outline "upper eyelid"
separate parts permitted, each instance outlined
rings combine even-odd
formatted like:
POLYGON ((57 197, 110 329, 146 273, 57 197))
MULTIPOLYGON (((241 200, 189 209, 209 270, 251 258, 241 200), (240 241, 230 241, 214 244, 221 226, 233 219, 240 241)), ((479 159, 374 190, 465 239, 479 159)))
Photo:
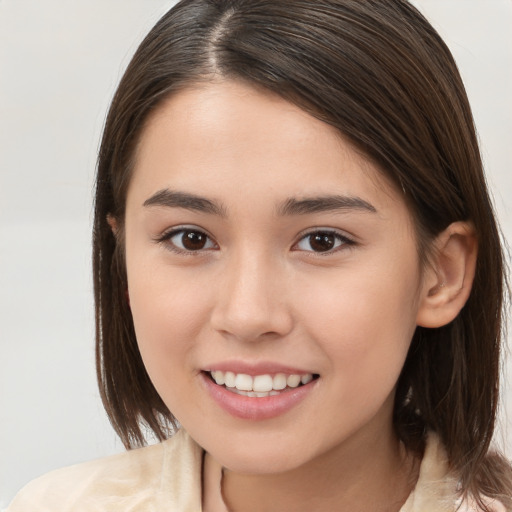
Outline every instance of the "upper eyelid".
POLYGON ((356 243, 356 237, 345 231, 340 229, 329 227, 315 227, 313 228, 309 228, 303 231, 297 235, 297 242, 301 240, 305 237, 312 234, 319 233, 328 233, 336 235, 342 238, 350 241, 356 243))
POLYGON ((158 235, 156 237, 157 241, 158 240, 166 238, 169 238, 170 235, 174 235, 182 231, 196 231, 206 235, 211 239, 215 240, 213 236, 209 232, 209 231, 205 229, 198 226, 192 225, 178 225, 164 230, 158 235))
MULTIPOLYGON (((317 226, 319 227, 313 227, 307 228, 301 231, 297 236, 298 239, 313 233, 321 232, 326 233, 332 233, 344 237, 351 239, 355 237, 344 230, 338 228, 317 226)), ((201 232, 213 239, 214 238, 207 229, 200 227, 196 225, 188 224, 182 224, 184 225, 179 225, 168 228, 162 231, 161 236, 165 236, 171 233, 176 233, 184 230, 197 231, 201 232)))

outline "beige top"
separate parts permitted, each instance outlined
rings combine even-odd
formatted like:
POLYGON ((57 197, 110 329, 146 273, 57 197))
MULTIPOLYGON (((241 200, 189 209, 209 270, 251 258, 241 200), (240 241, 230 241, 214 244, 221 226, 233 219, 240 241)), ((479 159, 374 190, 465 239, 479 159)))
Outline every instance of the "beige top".
MULTIPOLYGON (((220 491, 222 469, 182 429, 172 438, 162 443, 58 470, 49 473, 35 480, 22 489, 8 508, 7 512, 214 512, 227 512, 220 491), (204 503, 202 506, 203 459, 204 463, 204 503)), ((455 481, 447 476, 447 466, 444 451, 435 436, 430 436, 416 487, 402 508, 400 512, 455 512, 458 503, 455 498, 455 481)), ((459 510, 463 512, 479 512, 474 506, 466 502, 459 510)), ((506 512, 503 506, 496 502, 490 502, 493 512, 506 512)))

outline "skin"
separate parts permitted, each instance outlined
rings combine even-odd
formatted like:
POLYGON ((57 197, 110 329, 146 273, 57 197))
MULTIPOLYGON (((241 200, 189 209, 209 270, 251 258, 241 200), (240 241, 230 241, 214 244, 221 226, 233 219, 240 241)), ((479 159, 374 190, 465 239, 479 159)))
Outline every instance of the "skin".
MULTIPOLYGON (((441 293, 448 294, 457 272, 450 272, 448 285, 433 293, 443 271, 426 273, 420 268, 413 222, 403 198, 378 169, 356 152, 334 129, 274 95, 240 83, 223 81, 190 87, 170 97, 150 118, 140 139, 134 171, 128 191, 124 226, 130 303, 141 354, 158 393, 191 436, 224 467, 223 493, 230 510, 351 510, 400 510, 417 477, 417 462, 403 451, 391 427, 395 387, 417 323, 444 323, 441 293), (234 359, 245 362, 275 362, 304 369, 321 376, 303 401, 279 417, 260 421, 235 418, 219 407, 205 390, 201 372, 216 363, 234 359), (352 207, 282 214, 285 201, 334 195, 360 199, 372 208, 352 207), (216 210, 147 203, 163 189, 195 195, 213 202, 216 210), (185 226, 208 237, 202 250, 180 251, 181 235, 168 236, 171 229, 185 226), (334 250, 315 253, 308 232, 336 231, 334 250)), ((459 228, 442 240, 458 258, 461 248, 467 247, 459 228)))

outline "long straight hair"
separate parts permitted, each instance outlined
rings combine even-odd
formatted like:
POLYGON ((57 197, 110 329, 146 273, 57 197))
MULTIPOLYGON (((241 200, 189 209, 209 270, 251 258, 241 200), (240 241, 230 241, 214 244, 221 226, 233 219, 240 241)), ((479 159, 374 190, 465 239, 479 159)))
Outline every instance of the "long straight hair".
POLYGON ((127 287, 122 233, 126 196, 137 145, 146 120, 168 95, 193 84, 220 78, 238 80, 269 90, 336 128, 402 190, 415 224, 421 261, 426 264, 432 239, 454 221, 470 221, 475 227, 479 245, 476 274, 470 298, 454 322, 437 329, 417 328, 397 388, 394 412, 395 430, 408 449, 421 454, 427 430, 436 432, 444 443, 452 469, 460 478, 462 494, 497 496, 511 508, 512 480, 509 464, 501 457, 487 455, 494 429, 498 400, 504 288, 504 263, 499 234, 487 190, 470 106, 453 57, 439 35, 416 9, 404 0, 182 0, 161 19, 142 42, 125 73, 110 108, 99 155, 95 209, 93 262, 96 306, 98 378, 104 404, 113 425, 127 447, 144 444, 147 427, 160 440, 170 436, 177 423, 153 387, 138 350, 133 323, 125 295, 127 287), (117 219, 121 234, 115 239, 106 221, 109 214, 117 219))

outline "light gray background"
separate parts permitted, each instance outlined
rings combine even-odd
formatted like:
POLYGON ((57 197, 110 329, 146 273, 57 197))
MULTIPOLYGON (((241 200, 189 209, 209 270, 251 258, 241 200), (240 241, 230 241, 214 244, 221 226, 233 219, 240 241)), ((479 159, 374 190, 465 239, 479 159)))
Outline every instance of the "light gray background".
MULTIPOLYGON (((103 412, 95 382, 93 347, 94 334, 90 269, 90 231, 95 160, 106 109, 121 74, 135 48, 149 28, 175 2, 167 0, 0 0, 0 510, 26 481, 51 469, 123 450, 116 439, 103 412)), ((512 241, 512 99, 512 0, 415 0, 415 4, 427 15, 449 44, 459 64, 473 106, 490 184, 505 236, 512 241)), ((512 456, 512 371, 506 380, 499 442, 512 456)))

